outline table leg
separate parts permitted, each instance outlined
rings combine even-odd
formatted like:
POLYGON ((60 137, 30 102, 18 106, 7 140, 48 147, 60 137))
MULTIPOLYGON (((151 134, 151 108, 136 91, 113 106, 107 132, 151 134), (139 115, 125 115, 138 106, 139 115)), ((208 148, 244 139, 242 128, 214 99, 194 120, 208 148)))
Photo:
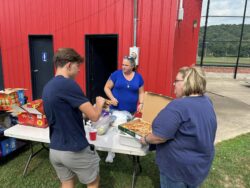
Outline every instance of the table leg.
POLYGON ((32 142, 29 143, 30 147, 30 154, 25 166, 25 168, 23 172, 23 175, 24 177, 27 171, 27 169, 29 165, 32 158, 37 154, 44 149, 46 149, 46 148, 43 143, 42 146, 44 146, 37 151, 35 152, 34 153, 33 144, 32 142))
POLYGON ((132 181, 132 188, 136 187, 135 186, 136 177, 138 174, 142 172, 142 168, 140 163, 140 159, 139 156, 133 156, 133 168, 134 166, 132 181))
POLYGON ((47 146, 46 147, 44 143, 41 143, 41 144, 44 150, 45 148, 48 152, 49 150, 49 148, 47 146))

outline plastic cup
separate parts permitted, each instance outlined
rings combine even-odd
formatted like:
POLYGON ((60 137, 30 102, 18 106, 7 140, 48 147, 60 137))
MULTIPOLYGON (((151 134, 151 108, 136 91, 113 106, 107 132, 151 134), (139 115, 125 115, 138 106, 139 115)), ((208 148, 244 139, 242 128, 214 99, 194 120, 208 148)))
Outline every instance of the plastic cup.
POLYGON ((134 115, 134 117, 141 118, 142 118, 142 113, 140 112, 136 112, 134 115))
POLYGON ((89 137, 91 141, 92 139, 92 141, 96 140, 97 130, 95 129, 91 129, 89 133, 89 137))

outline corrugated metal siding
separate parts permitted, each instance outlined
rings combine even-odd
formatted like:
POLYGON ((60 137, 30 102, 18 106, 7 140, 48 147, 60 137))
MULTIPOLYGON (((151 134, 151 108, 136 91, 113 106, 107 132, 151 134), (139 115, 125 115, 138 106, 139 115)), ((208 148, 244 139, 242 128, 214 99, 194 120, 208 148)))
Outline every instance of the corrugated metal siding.
MULTIPOLYGON (((198 42, 199 28, 200 19, 201 13, 202 1, 198 0, 192 0, 188 1, 184 1, 184 20, 178 23, 175 33, 174 59, 173 80, 175 79, 175 76, 179 68, 184 66, 191 65, 196 63, 196 54, 198 42), (193 28, 193 20, 197 20, 198 24, 197 28, 193 28)), ((172 89, 171 93, 173 94, 173 86, 172 89)))
POLYGON ((176 18, 177 11, 176 10, 176 1, 163 1, 165 0, 157 1, 144 0, 139 2, 141 2, 139 12, 140 10, 139 22, 140 26, 139 31, 139 46, 142 46, 140 57, 140 68, 139 68, 146 79, 145 89, 155 92, 170 95, 170 86, 172 67, 173 50, 174 40, 174 34, 176 18))
MULTIPOLYGON (((54 50, 60 47, 71 47, 77 50, 81 54, 85 54, 85 45, 84 36, 87 34, 118 34, 119 38, 119 49, 118 56, 120 69, 122 57, 129 53, 129 47, 133 45, 133 0, 35 0, 0 0, 0 12, 1 31, 2 40, 1 40, 5 87, 23 87, 28 89, 28 95, 31 99, 31 79, 29 53, 28 39, 28 35, 53 35, 54 50)), ((150 0, 138 0, 139 4, 138 9, 138 33, 137 44, 140 48, 140 65, 138 71, 143 75, 145 82, 145 89, 155 92, 169 95, 171 91, 171 86, 173 67, 173 53, 175 29, 177 9, 177 1, 173 0, 158 0, 154 1, 150 0)), ((77 81, 85 91, 85 67, 83 67, 77 81)))

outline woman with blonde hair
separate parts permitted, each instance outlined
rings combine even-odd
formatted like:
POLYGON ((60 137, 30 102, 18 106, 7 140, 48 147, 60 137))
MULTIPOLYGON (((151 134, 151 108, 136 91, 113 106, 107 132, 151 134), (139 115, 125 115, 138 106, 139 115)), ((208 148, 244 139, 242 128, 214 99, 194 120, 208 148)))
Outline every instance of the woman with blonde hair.
POLYGON ((196 188, 202 183, 208 174, 214 157, 214 142, 217 126, 216 115, 211 101, 208 96, 205 95, 206 89, 206 80, 204 72, 200 69, 196 67, 182 67, 178 72, 174 82, 176 99, 167 105, 158 115, 153 122, 152 127, 152 134, 150 134, 141 139, 141 144, 156 144, 156 163, 158 166, 160 173, 160 180, 161 188, 196 188))

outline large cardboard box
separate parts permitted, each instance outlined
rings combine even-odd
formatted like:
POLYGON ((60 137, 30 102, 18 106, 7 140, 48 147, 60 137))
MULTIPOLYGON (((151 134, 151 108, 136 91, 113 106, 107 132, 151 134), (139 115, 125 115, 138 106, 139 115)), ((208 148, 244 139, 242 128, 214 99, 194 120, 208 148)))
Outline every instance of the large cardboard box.
POLYGON ((1 90, 0 93, 0 110, 2 110, 7 111, 12 110, 13 105, 17 105, 18 106, 23 105, 25 100, 24 95, 24 90, 26 89, 20 88, 8 88, 4 90, 1 90))
POLYGON ((17 114, 19 124, 25 125, 38 127, 40 128, 44 128, 48 127, 48 125, 46 117, 44 113, 43 104, 42 100, 40 99, 33 101, 22 106, 18 110, 16 107, 15 111, 16 111, 18 115, 17 114))
MULTIPOLYGON (((151 128, 151 126, 154 119, 162 109, 168 105, 173 99, 170 97, 159 94, 154 93, 150 92, 145 92, 144 99, 144 106, 142 112, 142 118, 136 119, 127 123, 120 125, 118 127, 120 130, 138 139, 139 139, 144 136, 136 131, 137 130, 146 128, 142 126, 144 124, 139 122, 145 122, 145 124, 149 124, 151 128), (132 123, 134 125, 135 129, 124 128, 126 127, 126 124, 130 124, 132 123)), ((149 133, 148 131, 147 135, 149 133)), ((124 139, 123 136, 122 139, 124 139)))
POLYGON ((142 111, 142 120, 147 122, 151 124, 153 124, 152 123, 154 119, 162 109, 168 105, 173 99, 171 97, 162 95, 163 94, 158 94, 151 92, 145 92, 144 99, 144 105, 142 111))

